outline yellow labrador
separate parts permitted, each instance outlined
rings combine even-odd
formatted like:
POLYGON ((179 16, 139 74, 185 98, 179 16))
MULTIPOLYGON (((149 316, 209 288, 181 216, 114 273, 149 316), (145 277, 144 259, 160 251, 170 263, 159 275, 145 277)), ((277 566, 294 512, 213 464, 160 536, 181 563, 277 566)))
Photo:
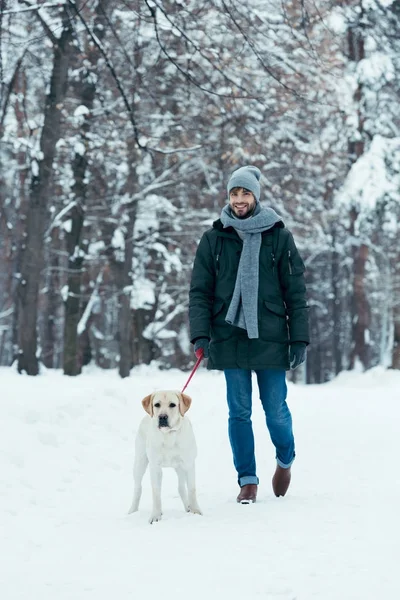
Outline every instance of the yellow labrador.
POLYGON ((134 495, 129 514, 138 510, 142 489, 142 479, 149 464, 153 501, 153 507, 149 522, 160 521, 162 514, 161 497, 162 467, 173 467, 178 475, 178 490, 186 511, 198 514, 202 514, 196 498, 195 473, 195 462, 197 450, 194 434, 190 421, 185 415, 191 404, 191 397, 176 391, 158 391, 145 397, 141 402, 147 414, 140 424, 135 443, 135 456, 133 472, 134 478, 134 495))

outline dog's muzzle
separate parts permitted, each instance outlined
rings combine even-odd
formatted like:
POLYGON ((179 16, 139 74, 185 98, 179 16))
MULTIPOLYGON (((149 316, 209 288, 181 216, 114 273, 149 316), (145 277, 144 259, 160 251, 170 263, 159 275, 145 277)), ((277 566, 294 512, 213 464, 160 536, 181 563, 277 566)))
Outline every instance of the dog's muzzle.
POLYGON ((168 427, 168 415, 159 415, 159 425, 158 423, 159 428, 168 427))

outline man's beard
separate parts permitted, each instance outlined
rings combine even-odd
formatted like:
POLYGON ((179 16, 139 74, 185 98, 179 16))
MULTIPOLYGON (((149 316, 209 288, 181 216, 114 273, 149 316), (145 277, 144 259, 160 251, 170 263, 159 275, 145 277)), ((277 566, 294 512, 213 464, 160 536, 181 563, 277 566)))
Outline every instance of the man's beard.
POLYGON ((246 214, 242 216, 235 213, 234 213, 236 218, 241 219, 239 220, 244 220, 252 216, 254 213, 256 206, 255 204, 253 207, 253 208, 248 211, 247 212, 246 214))

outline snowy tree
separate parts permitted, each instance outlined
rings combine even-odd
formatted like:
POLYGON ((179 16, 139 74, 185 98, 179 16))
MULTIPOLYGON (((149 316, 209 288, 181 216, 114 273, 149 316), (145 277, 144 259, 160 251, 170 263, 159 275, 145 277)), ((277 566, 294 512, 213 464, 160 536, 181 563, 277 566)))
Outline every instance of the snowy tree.
MULTIPOLYGON (((42 27, 47 40, 52 49, 52 70, 47 92, 44 101, 43 125, 41 129, 38 147, 32 148, 31 159, 31 177, 26 219, 26 228, 23 242, 21 246, 20 272, 18 290, 18 371, 25 371, 32 376, 39 373, 37 350, 37 325, 39 286, 41 273, 43 266, 43 246, 44 234, 47 221, 47 211, 52 182, 51 175, 56 146, 60 136, 61 113, 67 88, 69 62, 72 51, 72 39, 71 16, 65 5, 60 12, 60 25, 57 31, 58 35, 54 34, 51 26, 38 10, 34 12, 42 27)), ((21 3, 30 5, 29 2, 21 3)))

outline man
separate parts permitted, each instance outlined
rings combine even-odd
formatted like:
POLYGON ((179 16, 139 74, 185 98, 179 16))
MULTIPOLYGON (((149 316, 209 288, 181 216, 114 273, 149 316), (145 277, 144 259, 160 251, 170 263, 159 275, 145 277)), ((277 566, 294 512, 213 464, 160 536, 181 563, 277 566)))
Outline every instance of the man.
POLYGON ((220 217, 202 237, 195 256, 189 298, 190 336, 197 356, 202 355, 208 359, 208 368, 225 371, 229 417, 228 430, 240 491, 236 501, 247 504, 256 501, 259 480, 257 476, 251 415, 252 409, 252 370, 256 374, 260 397, 266 417, 266 423, 275 448, 277 465, 272 481, 273 490, 276 496, 285 496, 290 483, 291 467, 295 454, 291 414, 286 402, 286 369, 294 369, 304 362, 309 341, 308 326, 308 313, 303 263, 292 236, 274 210, 260 206, 260 170, 254 166, 245 166, 234 171, 227 184, 229 203, 223 208, 220 217))

